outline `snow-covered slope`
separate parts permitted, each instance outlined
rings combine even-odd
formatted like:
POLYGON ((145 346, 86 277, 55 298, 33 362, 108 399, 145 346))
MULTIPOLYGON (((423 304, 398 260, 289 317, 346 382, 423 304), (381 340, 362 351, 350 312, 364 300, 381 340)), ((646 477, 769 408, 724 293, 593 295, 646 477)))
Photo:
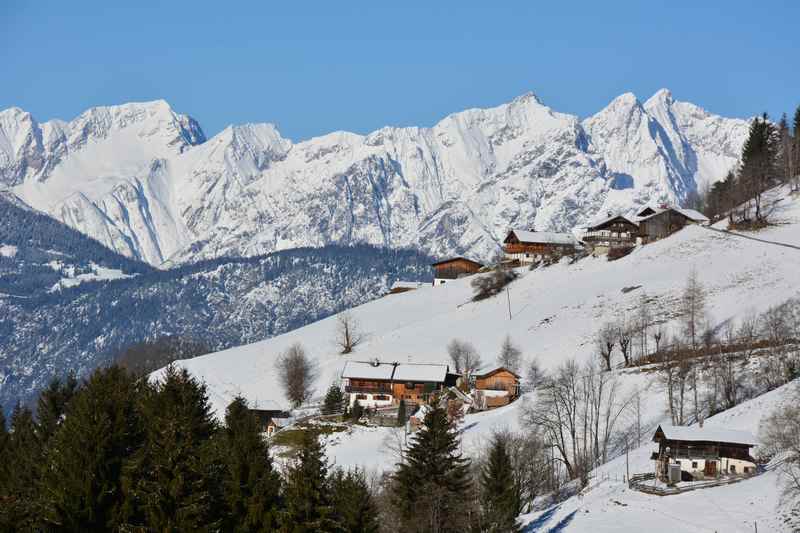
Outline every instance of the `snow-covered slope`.
MULTIPOLYGON (((696 268, 702 283, 707 287, 709 317, 715 324, 739 317, 751 310, 759 311, 800 294, 800 199, 777 190, 780 224, 753 235, 759 239, 791 244, 799 248, 785 247, 692 225, 666 239, 641 247, 622 259, 608 263, 604 258, 587 258, 571 265, 566 262, 535 271, 522 271, 523 276, 508 287, 512 317, 508 317, 509 303, 504 295, 473 304, 469 278, 382 298, 351 310, 369 337, 349 358, 361 361, 377 357, 387 361, 447 362, 446 344, 455 337, 472 342, 487 362, 494 359, 507 333, 524 351, 527 357, 536 356, 545 368, 552 368, 569 357, 586 358, 595 356, 592 339, 601 322, 623 313, 632 313, 643 291, 652 297, 655 319, 674 320, 681 291, 691 270, 696 268)), ((193 359, 184 363, 191 372, 208 383, 213 405, 220 414, 235 395, 242 394, 254 404, 285 401, 275 373, 275 362, 280 353, 296 342, 302 343, 321 368, 316 390, 319 395, 338 377, 346 358, 338 354, 334 344, 336 320, 335 316, 268 340, 193 359)))
MULTIPOLYGON (((753 478, 735 484, 662 497, 631 490, 624 481, 626 474, 626 456, 620 456, 594 471, 588 488, 563 502, 523 517, 527 531, 560 531, 572 533, 594 533, 624 531, 644 531, 656 533, 693 532, 735 532, 749 533, 756 530, 777 533, 798 531, 797 517, 791 518, 787 506, 782 505, 783 480, 778 465, 768 465, 767 471, 753 478)), ((762 420, 786 402, 791 401, 800 382, 796 381, 741 404, 706 420, 706 426, 742 430, 758 436, 762 420)), ((657 445, 648 443, 630 452, 628 459, 631 474, 652 472, 653 463, 650 457, 657 445)))
POLYGON ((435 255, 466 253, 485 258, 493 253, 508 226, 565 231, 608 211, 652 201, 683 201, 699 184, 720 179, 735 163, 747 132, 746 121, 714 116, 691 104, 676 101, 663 89, 642 105, 631 93, 617 98, 605 110, 585 120, 550 109, 531 93, 492 109, 473 109, 450 115, 431 128, 383 128, 367 135, 337 132, 296 143, 283 138, 272 124, 233 125, 207 141, 196 121, 176 113, 163 101, 91 109, 71 122, 52 121, 39 124, 29 113, 13 108, 0 112, 0 186, 6 186, 31 205, 47 212, 123 254, 157 264, 231 255, 250 255, 300 246, 361 242, 397 247, 415 245, 435 255))

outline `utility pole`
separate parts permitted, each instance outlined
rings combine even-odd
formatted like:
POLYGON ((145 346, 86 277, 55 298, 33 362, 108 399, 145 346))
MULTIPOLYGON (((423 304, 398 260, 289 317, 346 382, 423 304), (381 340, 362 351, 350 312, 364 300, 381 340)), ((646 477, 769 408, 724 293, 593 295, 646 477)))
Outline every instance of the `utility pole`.
POLYGON ((628 481, 630 480, 629 467, 629 449, 628 438, 626 435, 626 480, 628 481))
POLYGON ((508 287, 506 288, 507 292, 508 312, 509 316, 509 320, 513 319, 512 318, 510 302, 510 292, 508 287))

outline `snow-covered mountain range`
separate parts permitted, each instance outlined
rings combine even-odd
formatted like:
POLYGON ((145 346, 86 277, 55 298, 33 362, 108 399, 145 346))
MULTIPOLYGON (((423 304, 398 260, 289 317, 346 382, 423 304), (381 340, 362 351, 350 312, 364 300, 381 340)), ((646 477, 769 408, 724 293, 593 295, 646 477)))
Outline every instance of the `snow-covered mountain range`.
POLYGON ((484 258, 494 253, 508 226, 567 231, 609 211, 625 210, 649 202, 683 202, 698 186, 720 179, 735 165, 747 132, 747 121, 715 116, 692 104, 676 101, 663 89, 642 104, 633 94, 623 94, 595 115, 584 120, 552 110, 531 93, 492 109, 472 109, 448 116, 431 128, 384 128, 364 136, 341 131, 295 143, 282 137, 273 124, 233 125, 208 140, 195 120, 174 112, 164 100, 90 109, 72 121, 37 122, 30 114, 14 107, 0 112, 0 185, 28 204, 47 213, 125 255, 157 265, 230 255, 247 256, 301 246, 366 243, 398 247, 413 246, 435 255, 464 253, 484 258))

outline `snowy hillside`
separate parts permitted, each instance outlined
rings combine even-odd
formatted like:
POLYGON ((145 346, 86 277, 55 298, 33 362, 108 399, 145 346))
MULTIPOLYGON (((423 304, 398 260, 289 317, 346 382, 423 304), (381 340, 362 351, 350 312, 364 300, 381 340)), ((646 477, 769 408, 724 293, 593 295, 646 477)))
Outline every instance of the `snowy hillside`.
MULTIPOLYGON (((767 465, 767 471, 753 478, 735 484, 662 497, 631 490, 623 480, 626 473, 626 456, 621 456, 597 469, 589 486, 578 496, 524 517, 525 531, 561 531, 573 533, 591 533, 621 531, 646 531, 656 533, 695 532, 712 532, 751 533, 756 522, 759 530, 776 533, 796 531, 800 524, 796 517, 792 520, 781 503, 782 481, 778 465, 774 464, 767 465)), ((762 420, 790 399, 800 383, 796 381, 748 401, 708 419, 704 426, 742 430, 758 436, 762 420)), ((631 474, 651 472, 654 466, 650 456, 657 446, 651 442, 631 451, 628 458, 631 474)))
MULTIPOLYGON (((696 226, 687 227, 669 238, 638 248, 628 256, 610 263, 604 258, 587 258, 571 265, 566 262, 535 271, 520 270, 522 277, 510 285, 511 320, 508 315, 508 300, 502 296, 472 304, 469 278, 386 297, 351 310, 369 337, 349 358, 359 360, 378 358, 389 361, 447 362, 446 344, 455 337, 472 342, 487 363, 494 359, 506 334, 522 347, 526 357, 536 356, 545 368, 553 368, 568 357, 596 357, 592 337, 601 324, 618 313, 631 312, 643 291, 655 300, 652 306, 657 319, 673 320, 677 313, 677 301, 691 269, 696 269, 708 292, 708 312, 716 325, 741 316, 750 311, 760 311, 800 294, 800 221, 800 198, 778 192, 780 209, 775 216, 782 223, 752 235, 756 240, 696 226), (796 246, 782 246, 763 241, 773 241, 796 246)), ((242 394, 254 404, 286 403, 275 373, 275 362, 280 353, 296 342, 302 343, 319 364, 318 395, 338 378, 346 357, 338 355, 334 342, 336 319, 332 317, 268 340, 189 360, 184 366, 209 384, 212 403, 219 414, 236 394, 242 394)))
POLYGON ((642 104, 630 93, 617 98, 607 108, 585 120, 550 109, 531 93, 492 109, 473 109, 450 115, 431 128, 384 128, 366 135, 337 132, 295 143, 282 137, 273 124, 232 125, 207 141, 195 120, 175 113, 164 100, 91 109, 72 121, 37 122, 30 114, 14 107, 0 112, 0 183, 30 204, 122 253, 156 265, 229 255, 251 255, 301 246, 357 243, 418 247, 433 255, 468 254, 490 257, 508 226, 565 231, 608 211, 648 202, 684 201, 699 184, 719 179, 736 163, 747 132, 747 122, 713 115, 691 104, 677 101, 664 89, 642 104))

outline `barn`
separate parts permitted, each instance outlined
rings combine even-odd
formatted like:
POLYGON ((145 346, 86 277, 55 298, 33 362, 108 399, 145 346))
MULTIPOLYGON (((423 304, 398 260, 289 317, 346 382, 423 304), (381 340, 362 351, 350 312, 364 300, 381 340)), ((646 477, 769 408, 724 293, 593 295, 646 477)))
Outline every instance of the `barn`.
POLYGON ((399 403, 401 399, 410 404, 423 404, 435 393, 442 390, 451 377, 448 365, 420 363, 388 363, 375 360, 370 362, 358 361, 347 361, 341 375, 345 385, 345 391, 348 395, 350 407, 356 402, 365 407, 390 407, 399 403))
POLYGON ((452 280, 471 275, 477 273, 483 267, 482 263, 463 257, 456 257, 444 260, 432 264, 434 271, 434 277, 433 286, 445 284, 448 280, 452 280))
POLYGON ((652 438, 659 446, 658 450, 651 455, 656 464, 656 476, 663 481, 669 482, 669 465, 680 465, 682 479, 694 480, 718 477, 722 475, 747 475, 754 474, 756 470, 756 461, 750 454, 750 447, 757 445, 757 440, 748 432, 718 428, 704 428, 702 424, 695 426, 681 426, 659 425, 652 438))
POLYGON ((706 225, 711 221, 704 215, 695 210, 675 207, 661 207, 659 208, 647 207, 637 213, 639 228, 639 236, 643 243, 649 243, 669 236, 687 225, 695 224, 706 225))

